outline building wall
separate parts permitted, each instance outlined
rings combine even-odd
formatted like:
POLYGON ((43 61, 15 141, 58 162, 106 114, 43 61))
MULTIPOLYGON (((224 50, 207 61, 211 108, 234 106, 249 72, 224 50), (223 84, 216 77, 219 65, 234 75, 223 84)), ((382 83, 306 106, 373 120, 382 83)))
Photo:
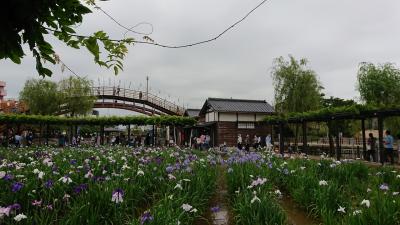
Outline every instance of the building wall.
POLYGON ((243 114, 239 113, 238 116, 238 121, 255 121, 256 118, 256 114, 243 114))
POLYGON ((208 122, 213 122, 218 120, 217 114, 219 113, 216 112, 210 112, 206 113, 205 117, 205 121, 208 122))
MULTIPOLYGON (((237 121, 237 117, 236 113, 224 113, 220 112, 219 115, 219 121, 235 122, 237 121)), ((218 117, 217 120, 218 122, 218 117)))
POLYGON ((271 126, 259 123, 255 123, 254 129, 238 129, 237 122, 229 122, 226 121, 222 122, 217 122, 217 124, 215 128, 216 130, 216 142, 217 146, 226 143, 228 147, 236 146, 237 142, 237 137, 240 133, 244 141, 246 134, 250 135, 250 140, 252 144, 254 135, 261 136, 265 137, 266 136, 271 133, 271 126))

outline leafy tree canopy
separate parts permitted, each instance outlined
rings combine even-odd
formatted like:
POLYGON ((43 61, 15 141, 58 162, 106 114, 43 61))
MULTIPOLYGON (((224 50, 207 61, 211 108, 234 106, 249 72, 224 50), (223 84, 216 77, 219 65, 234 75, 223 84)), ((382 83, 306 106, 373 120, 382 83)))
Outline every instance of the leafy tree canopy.
POLYGON ((357 105, 357 104, 354 100, 348 99, 344 99, 336 97, 330 96, 330 98, 323 98, 322 101, 322 107, 341 107, 357 105))
POLYGON ((92 94, 92 82, 86 78, 79 78, 71 76, 59 82, 59 89, 62 96, 63 102, 63 107, 66 111, 70 112, 71 116, 85 115, 92 110, 94 103, 96 99, 92 94))
POLYGON ((381 65, 375 65, 371 63, 361 63, 360 66, 357 77, 358 81, 357 88, 360 94, 362 100, 367 104, 381 106, 386 105, 398 105, 400 102, 400 70, 396 68, 392 63, 388 63, 381 65))
POLYGON ((87 14, 91 13, 90 6, 94 6, 94 0, 86 0, 86 5, 79 0, 4 0, 0 8, 0 59, 10 59, 15 63, 20 64, 25 53, 22 46, 26 44, 36 60, 36 69, 41 76, 51 76, 53 72, 43 66, 43 62, 47 61, 55 64, 60 62, 60 58, 56 54, 51 44, 46 40, 51 34, 72 48, 86 47, 90 53, 94 56, 94 60, 98 65, 113 69, 116 75, 123 67, 122 61, 127 53, 127 45, 132 44, 134 39, 129 38, 115 41, 111 40, 104 31, 99 31, 90 36, 81 36, 75 34, 74 26, 83 22, 83 16, 87 14), (102 58, 100 52, 101 47, 108 53, 106 57, 102 58))
POLYGON ((321 103, 321 91, 323 88, 318 80, 315 72, 307 67, 307 60, 305 59, 296 60, 292 55, 287 61, 282 57, 277 58, 274 60, 274 64, 272 72, 272 77, 274 82, 275 98, 275 110, 281 112, 303 112, 318 109, 321 103))
POLYGON ((53 114, 59 110, 59 106, 61 102, 61 96, 57 88, 57 83, 41 79, 31 79, 26 81, 23 89, 20 93, 20 99, 28 106, 31 113, 34 114, 45 115, 49 115, 53 114))

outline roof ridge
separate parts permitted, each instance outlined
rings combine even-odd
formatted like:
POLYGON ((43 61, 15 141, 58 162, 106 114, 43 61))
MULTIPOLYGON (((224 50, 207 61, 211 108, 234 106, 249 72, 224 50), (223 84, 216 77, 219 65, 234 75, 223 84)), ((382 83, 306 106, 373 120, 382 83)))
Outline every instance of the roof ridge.
POLYGON ((243 102, 254 102, 263 103, 267 103, 267 101, 265 100, 259 100, 245 99, 241 99, 225 98, 209 98, 206 100, 222 101, 243 102))

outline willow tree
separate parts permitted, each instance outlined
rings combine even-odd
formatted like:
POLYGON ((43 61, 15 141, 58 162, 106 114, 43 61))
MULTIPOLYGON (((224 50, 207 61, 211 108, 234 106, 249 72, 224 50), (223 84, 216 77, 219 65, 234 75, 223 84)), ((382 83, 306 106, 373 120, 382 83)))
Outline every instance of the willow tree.
MULTIPOLYGON (((361 100, 368 105, 372 105, 380 107, 398 107, 400 104, 400 70, 393 65, 395 64, 389 63, 375 65, 371 63, 364 62, 360 64, 357 76, 357 88, 360 94, 361 100)), ((396 131, 400 130, 400 119, 396 118, 390 118, 386 120, 387 128, 396 131)), ((397 135, 400 135, 399 131, 397 135)))
MULTIPOLYGON (((311 69, 307 67, 307 60, 303 58, 299 60, 290 55, 288 61, 283 57, 275 58, 273 68, 271 74, 273 79, 275 103, 275 110, 279 113, 302 112, 319 109, 321 105, 322 94, 321 92, 323 88, 320 83, 315 72, 311 69)), ((295 144, 297 149, 297 142, 299 126, 298 123, 295 128, 295 144)))
POLYGON ((62 96, 62 106, 63 110, 69 112, 71 116, 85 115, 92 111, 93 106, 96 99, 92 94, 92 81, 86 78, 80 78, 71 76, 65 79, 64 79, 59 82, 59 89, 62 96))
POLYGON ((19 95, 20 100, 24 102, 28 106, 30 114, 50 115, 54 114, 59 110, 59 106, 61 102, 61 97, 60 93, 57 88, 57 83, 50 81, 42 79, 30 79, 25 82, 25 84, 23 88, 19 95))

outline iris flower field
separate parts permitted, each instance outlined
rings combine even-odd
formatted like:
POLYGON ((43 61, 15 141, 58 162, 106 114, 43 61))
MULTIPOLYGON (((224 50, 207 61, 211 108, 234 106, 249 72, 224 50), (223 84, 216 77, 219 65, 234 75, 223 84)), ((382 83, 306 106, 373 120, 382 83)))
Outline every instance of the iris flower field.
POLYGON ((336 161, 329 159, 312 160, 304 156, 288 157, 284 158, 271 152, 248 152, 233 150, 221 153, 212 151, 203 152, 191 149, 169 148, 134 148, 119 146, 61 148, 47 147, 23 148, 0 148, 0 224, 34 224, 38 225, 53 224, 131 224, 135 225, 149 224, 158 225, 213 224, 213 217, 220 209, 219 203, 214 200, 222 178, 226 182, 229 224, 251 225, 256 224, 291 224, 288 214, 282 203, 283 199, 288 200, 316 224, 363 224, 386 225, 400 224, 400 173, 392 167, 370 167, 360 161, 354 160, 336 161))

